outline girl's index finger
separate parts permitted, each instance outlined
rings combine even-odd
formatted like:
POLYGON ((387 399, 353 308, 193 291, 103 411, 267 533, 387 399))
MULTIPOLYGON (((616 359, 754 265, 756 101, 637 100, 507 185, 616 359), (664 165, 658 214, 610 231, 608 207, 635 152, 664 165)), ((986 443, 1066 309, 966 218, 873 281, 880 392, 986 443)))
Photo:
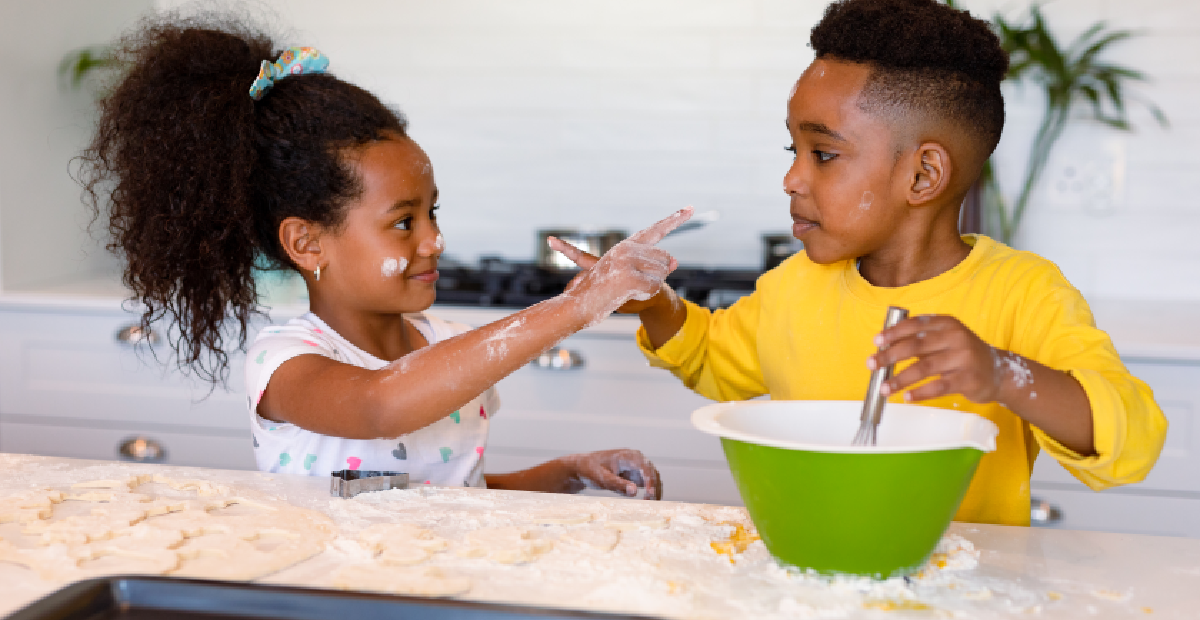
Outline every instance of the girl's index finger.
POLYGON ((634 241, 651 245, 657 244, 660 240, 673 230, 691 218, 694 212, 694 207, 688 206, 629 237, 634 241))
POLYGON ((547 243, 552 250, 560 252, 570 260, 583 269, 589 269, 600 259, 588 253, 571 244, 552 236, 547 236, 547 243))

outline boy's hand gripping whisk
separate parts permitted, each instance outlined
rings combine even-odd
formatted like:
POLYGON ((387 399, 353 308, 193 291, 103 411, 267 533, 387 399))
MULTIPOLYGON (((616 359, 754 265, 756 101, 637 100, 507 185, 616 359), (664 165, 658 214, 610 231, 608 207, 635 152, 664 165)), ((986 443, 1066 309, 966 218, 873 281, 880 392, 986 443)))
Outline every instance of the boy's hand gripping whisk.
MULTIPOLYGON (((860 426, 851 445, 858 446, 876 446, 876 430, 881 418, 882 410, 885 403, 886 397, 881 391, 882 384, 891 377, 894 365, 890 364, 883 367, 876 368, 872 373, 860 420, 860 426)), ((889 307, 886 316, 884 330, 892 327, 907 317, 908 313, 907 309, 896 307, 889 307)))

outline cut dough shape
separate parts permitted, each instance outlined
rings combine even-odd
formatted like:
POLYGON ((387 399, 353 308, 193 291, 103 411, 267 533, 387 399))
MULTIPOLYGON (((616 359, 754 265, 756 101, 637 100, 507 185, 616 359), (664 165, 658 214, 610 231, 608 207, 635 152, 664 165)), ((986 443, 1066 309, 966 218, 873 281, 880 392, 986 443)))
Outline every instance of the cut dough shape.
POLYGON ((594 517, 591 513, 583 512, 561 511, 543 511, 533 515, 531 520, 535 523, 541 525, 572 525, 586 523, 592 521, 594 517))
POLYGON ((662 528, 667 526, 669 518, 664 516, 653 513, 626 513, 609 516, 604 525, 608 527, 620 530, 633 530, 642 527, 648 527, 654 529, 662 528))
POLYGON ((416 547, 395 546, 384 549, 376 558, 381 564, 397 566, 403 566, 419 564, 425 561, 429 558, 430 554, 423 549, 416 547))
POLYGON ((28 523, 50 518, 53 505, 59 503, 64 499, 61 492, 49 489, 38 489, 0 499, 0 523, 16 522, 21 523, 28 523))
POLYGON ((110 510, 108 514, 76 515, 53 521, 38 521, 30 523, 21 531, 26 534, 38 535, 40 543, 44 545, 59 543, 71 545, 81 545, 90 542, 106 540, 113 536, 114 531, 128 527, 144 519, 144 511, 132 510, 110 510))
POLYGON ((180 532, 185 538, 192 538, 206 535, 227 534, 231 532, 231 524, 222 522, 219 517, 214 517, 206 511, 200 510, 185 510, 145 520, 148 526, 180 532))
MULTIPOLYGON (((160 516, 170 513, 183 511, 189 508, 190 502, 185 499, 157 499, 142 505, 145 507, 145 517, 151 517, 160 516)), ((93 509, 94 512, 99 509, 93 509)))
POLYGON ((379 523, 368 527, 360 533, 359 540, 368 548, 379 552, 406 547, 415 547, 427 552, 432 553, 444 550, 449 546, 446 540, 437 536, 430 530, 406 523, 379 523))
POLYGON ((277 511, 276 506, 242 497, 234 496, 210 501, 206 505, 206 510, 216 510, 228 507, 232 505, 240 505, 255 508, 266 511, 277 511))
POLYGON ((348 565, 338 570, 334 575, 332 580, 334 586, 343 589, 368 590, 405 595, 436 597, 452 596, 465 593, 471 588, 470 578, 453 573, 445 572, 435 568, 385 569, 374 563, 348 565))
POLYGON ((153 474, 148 481, 167 485, 174 490, 181 491, 189 490, 194 491, 200 496, 228 495, 230 492, 229 488, 223 485, 203 480, 189 479, 178 480, 158 474, 153 474))
POLYGON ((63 500, 91 502, 118 503, 149 502, 152 498, 148 495, 118 491, 100 490, 93 490, 80 493, 68 494, 63 494, 63 500))
POLYGON ((603 552, 609 552, 617 545, 620 539, 620 530, 597 525, 580 528, 572 528, 562 535, 561 540, 603 552))
POLYGON ((551 541, 532 537, 528 529, 512 526, 485 528, 468 532, 465 541, 454 551, 461 557, 485 557, 498 563, 507 564, 526 563, 534 561, 538 556, 551 550, 553 546, 551 541))
MULTIPOLYGON (((177 554, 172 548, 184 539, 179 533, 137 525, 115 533, 111 539, 85 547, 76 553, 76 566, 87 576, 92 577, 110 574, 136 573, 143 574, 162 574, 178 567, 180 560, 177 554), (102 566, 80 566, 84 562, 105 557, 117 558, 121 561, 109 561, 102 566)), ((77 578, 69 575, 63 575, 58 578, 72 579, 77 578)))

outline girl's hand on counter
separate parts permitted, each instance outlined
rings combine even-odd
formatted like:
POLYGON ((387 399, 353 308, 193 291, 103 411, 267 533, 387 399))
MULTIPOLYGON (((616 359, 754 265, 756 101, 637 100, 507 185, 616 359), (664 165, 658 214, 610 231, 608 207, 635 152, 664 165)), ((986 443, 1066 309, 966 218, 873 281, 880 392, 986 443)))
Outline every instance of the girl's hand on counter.
POLYGON ((639 451, 630 449, 617 449, 566 456, 558 460, 568 467, 570 477, 567 481, 567 492, 576 493, 586 488, 597 488, 607 490, 632 497, 636 495, 638 486, 645 488, 644 499, 657 500, 662 497, 662 485, 659 473, 652 463, 639 451))

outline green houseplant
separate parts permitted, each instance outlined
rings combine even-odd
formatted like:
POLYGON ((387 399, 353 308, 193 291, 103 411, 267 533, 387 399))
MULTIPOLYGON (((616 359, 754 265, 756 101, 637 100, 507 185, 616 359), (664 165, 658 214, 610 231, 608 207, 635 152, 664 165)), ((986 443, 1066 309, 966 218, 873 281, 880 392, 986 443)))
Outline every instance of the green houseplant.
POLYGON ((58 69, 58 76, 73 89, 79 89, 87 77, 94 74, 97 70, 101 71, 118 67, 120 63, 113 55, 113 50, 107 46, 100 45, 80 48, 67 53, 60 62, 58 69))
MULTIPOLYGON (((996 13, 992 21, 1003 48, 1010 54, 1010 66, 1007 80, 1038 86, 1044 97, 1042 118, 1029 153, 1017 198, 1009 208, 1000 189, 992 161, 987 162, 979 181, 979 188, 983 231, 1011 245, 1028 207, 1029 200, 1041 177, 1052 150, 1067 125, 1082 107, 1089 114, 1079 120, 1090 120, 1118 130, 1127 131, 1132 129, 1128 114, 1127 83, 1147 80, 1141 72, 1103 60, 1101 56, 1115 44, 1136 35, 1129 30, 1110 30, 1104 22, 1095 23, 1063 49, 1048 27, 1040 5, 1032 4, 1025 19, 1010 21, 996 13)), ((1164 128, 1168 120, 1154 103, 1145 102, 1146 107, 1164 128)))

